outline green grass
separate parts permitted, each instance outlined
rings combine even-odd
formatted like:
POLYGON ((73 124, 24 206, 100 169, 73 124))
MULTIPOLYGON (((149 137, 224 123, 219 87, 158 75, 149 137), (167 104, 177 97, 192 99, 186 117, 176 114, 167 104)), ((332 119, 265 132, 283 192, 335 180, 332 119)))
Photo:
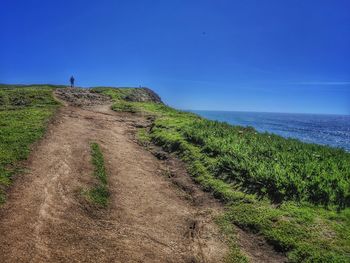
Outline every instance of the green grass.
POLYGON ((128 112, 135 113, 140 111, 140 109, 136 106, 132 104, 134 103, 123 101, 121 101, 112 105, 112 110, 120 112, 128 112))
POLYGON ((135 88, 118 88, 100 87, 96 87, 92 89, 93 91, 98 93, 102 93, 109 96, 115 101, 123 101, 126 97, 132 93, 135 88))
POLYGON ((42 137, 45 131, 48 120, 53 114, 58 105, 52 95, 52 87, 46 86, 18 86, 0 85, 0 203, 5 201, 5 189, 11 182, 11 177, 20 170, 19 161, 26 159, 30 151, 30 145, 42 137))
POLYGON ((217 224, 220 228, 221 232, 227 236, 228 243, 229 247, 229 252, 225 259, 224 263, 248 263, 249 261, 247 257, 240 249, 238 245, 237 236, 237 235, 232 224, 229 220, 227 220, 225 216, 221 216, 216 219, 217 224))
POLYGON ((99 146, 97 143, 91 143, 91 149, 92 163, 94 167, 94 171, 93 175, 97 180, 97 182, 93 188, 85 192, 85 194, 89 201, 90 201, 99 206, 103 207, 107 207, 109 195, 107 179, 107 175, 104 162, 104 158, 99 146))
MULTIPOLYGON (((175 110, 160 104, 126 102, 133 112, 142 111, 157 117, 147 136, 143 130, 138 136, 161 146, 167 151, 176 153, 187 165, 188 171, 202 187, 227 204, 228 208, 222 219, 225 224, 234 224, 260 234, 278 250, 286 253, 291 262, 350 262, 350 154, 342 150, 313 144, 308 144, 292 139, 286 139, 272 134, 256 132, 253 128, 240 127, 204 119, 192 114, 175 110)), ((119 89, 100 90, 115 100, 117 105, 122 99, 123 91, 119 89)), ((233 247, 232 255, 238 254, 233 247)), ((233 234, 227 231, 229 237, 233 234)))
POLYGON ((151 136, 150 138, 149 134, 145 128, 140 128, 139 130, 138 128, 137 135, 137 139, 142 145, 147 146, 151 143, 151 136))

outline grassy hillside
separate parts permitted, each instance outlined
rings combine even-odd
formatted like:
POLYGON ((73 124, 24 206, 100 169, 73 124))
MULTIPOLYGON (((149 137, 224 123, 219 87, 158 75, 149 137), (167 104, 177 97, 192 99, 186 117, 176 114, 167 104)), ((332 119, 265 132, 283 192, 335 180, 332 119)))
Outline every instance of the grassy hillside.
POLYGON ((4 201, 4 188, 9 185, 11 181, 11 176, 19 170, 18 161, 25 159, 29 153, 29 146, 43 135, 47 121, 53 113, 57 106, 57 102, 52 97, 52 87, 43 85, 39 86, 16 86, 0 85, 0 202, 4 201))
MULTIPOLYGON (((234 224, 264 236, 277 250, 285 252, 291 262, 350 262, 350 154, 342 150, 311 144, 306 144, 294 139, 287 139, 267 133, 258 133, 254 129, 236 126, 204 119, 194 114, 178 111, 161 103, 133 102, 129 100, 148 99, 148 95, 131 88, 122 89, 102 88, 95 88, 94 91, 108 95, 114 100, 113 110, 147 114, 156 116, 151 129, 140 129, 139 134, 140 140, 152 142, 177 155, 187 164, 188 171, 201 186, 227 205, 227 211, 218 220, 225 230, 230 225, 234 224)), ((0 85, 0 202, 4 199, 3 190, 10 184, 12 175, 20 169, 19 162, 27 157, 30 145, 43 135, 47 122, 57 107, 57 103, 52 96, 52 91, 56 86, 12 86, 0 85)), ((96 166, 100 167, 101 156, 96 145, 92 148, 96 166)), ((237 247, 233 246, 232 261, 241 262, 246 260, 237 253, 237 247)), ((232 235, 231 231, 227 231, 228 235, 232 235)))
POLYGON ((208 120, 192 114, 175 110, 162 104, 130 102, 123 100, 123 94, 131 90, 113 89, 99 90, 114 99, 113 109, 118 111, 145 112, 157 116, 151 129, 139 131, 143 140, 150 140, 170 152, 174 152, 187 163, 189 172, 198 183, 226 203, 228 207, 226 214, 221 218, 220 222, 233 223, 262 235, 277 249, 286 253, 291 262, 350 262, 350 154, 345 151, 317 145, 303 143, 297 140, 289 139, 266 133, 258 133, 252 128, 245 128, 208 120))

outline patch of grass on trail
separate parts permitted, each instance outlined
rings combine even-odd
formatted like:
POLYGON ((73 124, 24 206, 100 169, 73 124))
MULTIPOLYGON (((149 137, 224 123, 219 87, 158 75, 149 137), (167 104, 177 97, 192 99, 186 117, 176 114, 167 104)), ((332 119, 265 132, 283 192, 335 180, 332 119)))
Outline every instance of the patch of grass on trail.
MULTIPOLYGON (((139 136, 163 147, 166 151, 175 153, 186 163, 189 174, 205 189, 221 200, 227 205, 227 209, 220 221, 222 225, 234 224, 261 235, 278 250, 286 254, 290 262, 350 262, 350 154, 342 150, 320 145, 303 143, 295 139, 287 139, 268 133, 259 133, 251 127, 233 126, 223 122, 210 121, 193 114, 176 110, 161 104, 130 102, 126 108, 136 109, 155 116, 155 120, 147 136, 143 130, 139 136)), ((119 102, 123 92, 118 89, 103 89, 102 92, 119 102)), ((232 231, 226 231, 229 236, 233 236, 232 231)), ((235 247, 231 254, 236 255, 235 247)))
POLYGON ((106 207, 108 204, 109 193, 107 183, 107 175, 104 162, 104 158, 99 146, 97 143, 91 143, 91 147, 92 163, 94 167, 94 171, 93 175, 97 178, 97 182, 95 186, 87 191, 85 193, 89 201, 90 201, 102 207, 106 207))
POLYGON ((52 92, 53 87, 45 86, 30 86, 0 85, 0 203, 5 201, 4 189, 11 183, 11 176, 15 174, 19 169, 18 162, 27 158, 30 151, 30 145, 43 136, 49 119, 57 108, 59 104, 53 99, 52 92))

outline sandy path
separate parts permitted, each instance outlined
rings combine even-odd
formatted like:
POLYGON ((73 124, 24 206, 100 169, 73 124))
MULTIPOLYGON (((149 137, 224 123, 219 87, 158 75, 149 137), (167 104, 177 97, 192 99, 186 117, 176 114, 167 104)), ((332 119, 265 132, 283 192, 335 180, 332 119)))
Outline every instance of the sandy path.
POLYGON ((28 173, 17 178, 10 192, 8 201, 0 210, 0 262, 220 262, 227 251, 227 247, 223 242, 212 219, 217 210, 215 205, 198 206, 190 200, 163 175, 165 165, 131 139, 130 132, 134 122, 141 121, 135 117, 126 117, 108 111, 107 106, 99 106, 98 110, 86 110, 74 107, 66 106, 61 109, 54 122, 50 126, 44 139, 37 145, 28 162, 28 173), (80 191, 92 183, 92 170, 89 143, 94 140, 100 144, 105 158, 109 179, 109 187, 111 194, 109 208, 98 210, 86 206, 81 197, 80 191))

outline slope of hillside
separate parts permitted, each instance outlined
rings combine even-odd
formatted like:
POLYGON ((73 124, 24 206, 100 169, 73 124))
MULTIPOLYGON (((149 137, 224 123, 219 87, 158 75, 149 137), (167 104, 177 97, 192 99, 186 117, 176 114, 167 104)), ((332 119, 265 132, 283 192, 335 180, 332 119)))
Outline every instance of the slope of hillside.
POLYGON ((160 104, 131 102, 121 101, 118 90, 111 89, 102 91, 116 101, 112 108, 117 111, 126 110, 135 113, 141 112, 154 116, 154 121, 150 127, 140 131, 140 140, 152 142, 163 147, 166 151, 175 153, 188 164, 187 169, 194 179, 215 196, 230 205, 224 217, 225 222, 234 224, 262 235, 278 250, 287 253, 290 262, 350 262, 350 154, 344 151, 328 147, 308 144, 270 134, 261 134, 250 128, 236 127, 223 123, 209 121, 192 114, 175 110, 160 104))
MULTIPOLYGON (((159 160, 134 141, 135 126, 145 125, 145 118, 111 111, 109 100, 102 104, 91 93, 87 103, 78 107, 69 105, 70 101, 63 101, 54 118, 48 126, 44 137, 35 146, 27 161, 20 164, 26 170, 18 175, 8 193, 7 201, 0 207, 0 262, 214 262, 224 262, 228 251, 228 245, 213 220, 221 210, 221 206, 187 180, 186 173, 181 167, 159 160), (165 176, 172 169, 172 177, 182 182, 181 187, 174 184, 165 176), (104 202, 95 202, 100 195, 102 184, 104 195, 104 202), (98 151, 89 149, 91 144, 99 146, 98 151), (185 192, 182 187, 191 191, 185 192)), ((3 133, 2 141, 10 141, 12 134, 20 133, 22 126, 16 126, 13 132, 3 133)), ((274 258, 274 254, 267 252, 255 254, 265 263, 267 259, 274 258)), ((33 126, 46 123, 29 118, 28 123, 33 126)), ((24 107, 31 105, 30 100, 21 100, 20 104, 24 107)), ((56 105, 49 90, 48 97, 52 104, 56 105)), ((86 97, 85 90, 74 95, 86 97)), ((43 102, 38 108, 47 109, 43 102)), ((23 109, 13 108, 13 112, 19 112, 23 109)), ((31 98, 32 90, 26 90, 31 98)), ((19 164, 15 158, 11 164, 19 164)), ((31 137, 31 142, 40 137, 31 137)))
POLYGON ((72 89, 59 86, 2 86, 0 88, 0 185, 1 190, 5 190, 13 174, 20 174, 8 192, 8 200, 0 209, 0 262, 7 262, 85 262, 284 262, 286 254, 290 262, 350 262, 349 153, 322 146, 310 145, 268 134, 260 134, 254 130, 206 120, 196 115, 175 110, 164 105, 158 95, 148 89, 130 88, 112 88, 72 89), (29 154, 30 145, 44 135, 46 129, 46 135, 29 154), (54 112, 58 112, 51 124, 46 126, 54 112), (56 101, 54 96, 63 103, 59 109, 56 101), (274 246, 275 252, 265 240, 274 246), (28 161, 23 161, 29 155, 28 161), (216 197, 221 203, 211 197, 216 197))

